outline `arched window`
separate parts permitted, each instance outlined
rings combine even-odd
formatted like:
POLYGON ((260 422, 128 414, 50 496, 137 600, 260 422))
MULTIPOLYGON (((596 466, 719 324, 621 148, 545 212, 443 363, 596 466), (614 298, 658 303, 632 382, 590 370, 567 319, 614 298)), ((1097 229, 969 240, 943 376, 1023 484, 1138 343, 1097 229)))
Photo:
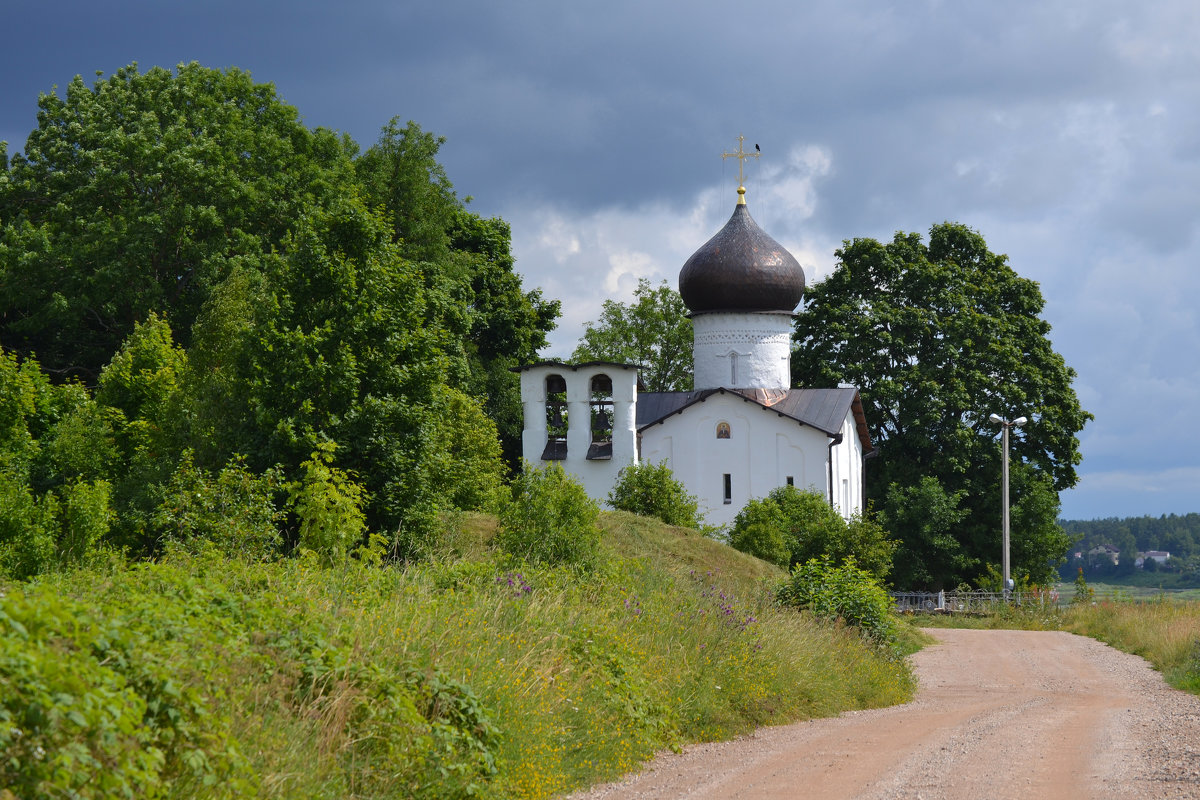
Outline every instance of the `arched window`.
POLYGON ((546 401, 545 405, 547 436, 547 441, 541 460, 565 460, 567 453, 567 433, 568 427, 566 389, 565 379, 559 374, 546 376, 546 401))
POLYGON ((601 374, 592 377, 590 392, 591 442, 587 456, 588 460, 607 460, 612 458, 612 433, 614 413, 612 380, 609 376, 601 374))

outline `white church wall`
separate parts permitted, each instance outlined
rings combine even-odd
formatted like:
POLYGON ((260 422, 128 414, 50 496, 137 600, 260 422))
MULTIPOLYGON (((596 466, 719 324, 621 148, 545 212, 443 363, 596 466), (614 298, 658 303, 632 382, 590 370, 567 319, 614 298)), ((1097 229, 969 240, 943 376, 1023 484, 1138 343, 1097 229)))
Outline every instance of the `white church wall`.
POLYGON ((790 358, 792 315, 788 313, 713 312, 695 315, 692 320, 694 337, 694 385, 697 390, 715 388, 757 388, 782 389, 791 386, 790 358))
POLYGON ((861 514, 864 504, 862 475, 864 461, 861 441, 858 436, 855 419, 849 414, 842 427, 842 441, 832 449, 831 460, 834 492, 834 502, 844 518, 848 519, 855 514, 861 514))
POLYGON ((621 468, 636 461, 637 453, 636 421, 637 373, 635 369, 613 364, 600 364, 578 367, 562 364, 547 364, 526 368, 520 375, 524 420, 522 444, 523 458, 534 465, 544 464, 543 457, 549 433, 546 421, 546 379, 553 375, 561 376, 566 384, 566 456, 558 463, 581 483, 591 498, 601 501, 607 498, 621 468), (591 410, 593 377, 608 376, 612 383, 612 454, 608 459, 588 459, 588 454, 592 441, 591 410))
POLYGON ((829 438, 821 432, 731 395, 718 394, 688 408, 683 414, 675 415, 642 431, 641 461, 652 463, 666 462, 676 477, 700 502, 701 510, 710 524, 730 524, 749 499, 764 496, 774 489, 785 484, 789 475, 798 488, 827 492, 825 461, 829 438), (729 426, 729 438, 718 438, 718 426, 724 423, 729 426), (729 503, 725 502, 725 475, 729 477, 729 503))

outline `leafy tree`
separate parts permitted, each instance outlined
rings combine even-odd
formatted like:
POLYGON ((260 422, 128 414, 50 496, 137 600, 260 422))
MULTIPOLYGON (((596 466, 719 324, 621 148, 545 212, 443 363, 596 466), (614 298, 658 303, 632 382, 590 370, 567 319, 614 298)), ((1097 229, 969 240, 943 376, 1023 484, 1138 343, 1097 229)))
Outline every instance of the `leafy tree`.
POLYGON ((682 297, 664 281, 656 288, 645 278, 639 280, 634 303, 624 304, 610 300, 604 301, 600 321, 589 323, 572 357, 577 361, 602 360, 643 365, 642 376, 647 392, 686 391, 692 389, 692 328, 682 297))
POLYGON ((196 327, 191 374, 197 453, 206 468, 214 469, 238 451, 246 455, 249 468, 260 473, 278 463, 293 477, 310 455, 329 442, 337 443, 336 467, 357 474, 365 489, 367 522, 371 528, 394 532, 403 527, 416 534, 434 531, 439 510, 452 506, 455 498, 482 498, 477 486, 498 480, 499 462, 487 441, 488 429, 465 409, 476 400, 445 394, 448 354, 458 351, 460 341, 438 321, 453 300, 427 285, 420 266, 401 258, 384 221, 351 197, 329 211, 302 219, 275 255, 262 258, 255 267, 235 271, 213 294, 196 327), (465 436, 453 427, 470 419, 477 430, 465 436), (488 473, 470 477, 459 466, 488 473), (443 446, 457 436, 455 448, 443 446))
MULTIPOLYGON (((998 428, 987 420, 990 413, 1031 418, 1027 427, 1013 430, 1012 456, 1044 477, 1043 487, 1053 495, 1077 483, 1078 433, 1092 416, 1081 408, 1071 383, 1076 375, 1050 345, 1048 324, 1040 318, 1044 303, 1036 282, 1018 277, 1004 256, 991 253, 981 235, 960 224, 945 223, 932 227, 927 245, 918 234, 897 233, 887 245, 868 238, 847 241, 837 253, 839 263, 829 278, 809 290, 806 305, 796 322, 792 377, 801 387, 853 383, 861 389, 872 440, 880 454, 869 466, 867 493, 902 544, 895 567, 899 586, 946 586, 973 579, 999 560, 1000 460, 998 428), (927 500, 941 516, 932 528, 899 504, 916 499, 927 500)), ((1057 504, 1042 496, 1013 531, 1014 566, 1036 577, 1060 561, 1066 540, 1054 531, 1057 504)), ((1025 487, 1036 492, 1031 479, 1012 489, 1017 504, 1025 487)))
POLYGON ((274 496, 281 490, 277 473, 273 470, 259 476, 247 469, 242 458, 234 458, 215 476, 197 467, 191 450, 185 452, 163 493, 164 497, 154 515, 153 523, 165 539, 193 551, 212 547, 228 556, 253 560, 266 559, 278 554, 282 513, 276 508, 274 496))
POLYGON ((608 502, 613 508, 645 516, 655 517, 670 525, 697 528, 701 523, 697 499, 677 480, 665 462, 657 464, 645 462, 625 466, 619 471, 617 481, 608 496, 608 502))
POLYGON ((289 486, 290 499, 299 519, 299 547, 315 552, 324 564, 336 564, 342 562, 352 547, 359 543, 366 530, 366 520, 363 511, 363 489, 350 474, 333 466, 334 444, 325 442, 301 465, 303 477, 289 486))
POLYGON ((135 63, 88 87, 77 75, 61 98, 54 93, 40 95, 37 127, 0 175, 0 343, 22 354, 35 353, 50 373, 81 375, 91 382, 135 325, 155 311, 165 315, 185 345, 190 341, 190 326, 212 287, 223 279, 238 256, 269 253, 307 210, 352 189, 351 143, 326 130, 307 130, 295 109, 281 102, 271 85, 253 83, 248 73, 235 69, 222 72, 191 63, 171 71, 157 67, 140 74, 135 63))
POLYGON ((73 383, 55 387, 33 358, 20 361, 16 356, 0 352, 0 574, 23 579, 60 565, 83 562, 95 555, 112 522, 111 485, 106 478, 112 451, 108 428, 98 423, 97 408, 83 388, 73 383))
POLYGON ((377 143, 354 163, 367 202, 384 210, 393 227, 393 239, 403 257, 430 265, 424 272, 430 288, 456 299, 462 315, 445 324, 461 334, 467 367, 448 376, 453 386, 482 399, 487 414, 496 422, 506 461, 514 467, 519 461, 522 426, 518 378, 510 369, 532 362, 547 343, 546 334, 554 329, 561 304, 545 299, 540 290, 524 290, 511 253, 511 232, 507 223, 497 218, 485 219, 467 210, 465 201, 459 199, 436 155, 446 140, 423 130, 412 120, 402 127, 395 117, 384 128, 377 143))

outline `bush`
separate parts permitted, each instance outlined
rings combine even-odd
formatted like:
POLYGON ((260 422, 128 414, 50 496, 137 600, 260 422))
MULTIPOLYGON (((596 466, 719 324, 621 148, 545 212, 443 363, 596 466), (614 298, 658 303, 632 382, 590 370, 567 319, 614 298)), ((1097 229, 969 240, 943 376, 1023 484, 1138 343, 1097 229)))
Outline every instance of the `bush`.
POLYGON ((525 462, 523 472, 513 480, 511 500, 502 505, 496 542, 502 551, 516 558, 542 564, 573 564, 587 567, 593 563, 598 551, 600 533, 597 524, 600 509, 587 495, 585 490, 556 463, 540 468, 525 462))
POLYGON ((671 470, 665 463, 654 464, 644 462, 626 466, 620 470, 617 482, 606 500, 613 508, 644 516, 655 517, 670 525, 698 528, 702 521, 696 497, 688 493, 683 485, 675 479, 671 470))
POLYGON ((786 523, 777 504, 766 498, 750 500, 737 515, 728 543, 736 549, 785 568, 791 563, 792 544, 785 533, 786 523))
POLYGON ((359 543, 366 529, 365 513, 361 510, 365 500, 363 488, 354 481, 350 474, 332 465, 336 445, 330 441, 321 444, 301 466, 304 471, 303 479, 288 485, 291 501, 300 522, 299 547, 317 553, 325 564, 335 564, 343 560, 351 547, 359 543))
POLYGON ((870 517, 856 515, 847 523, 819 492, 797 490, 793 485, 774 489, 766 498, 751 500, 737 515, 729 541, 733 547, 784 567, 827 556, 836 562, 852 557, 864 569, 880 581, 890 572, 895 545, 883 528, 870 517))
MULTIPOLYGON (((214 712, 205 693, 181 680, 179 665, 161 659, 162 639, 171 640, 175 632, 136 630, 135 616, 146 609, 128 610, 125 619, 105 620, 83 604, 63 599, 52 589, 32 588, 28 596, 18 587, 0 595, 0 754, 0 784, 19 797, 69 797, 74 798, 163 797, 172 789, 195 797, 202 787, 207 798, 247 797, 257 795, 257 780, 228 731, 228 719, 214 712)), ((169 601, 150 597, 159 609, 169 601)))
POLYGON ((152 519, 166 540, 178 543, 193 552, 210 545, 226 555, 257 560, 268 559, 277 553, 280 539, 278 526, 283 514, 274 506, 273 497, 280 488, 279 474, 274 470, 260 476, 250 472, 240 457, 235 457, 214 477, 194 465, 192 451, 186 451, 167 488, 164 499, 152 519))
POLYGON ((837 566, 826 556, 794 567, 790 576, 776 588, 776 600, 782 605, 805 609, 820 617, 839 619, 859 629, 865 634, 879 643, 894 644, 898 633, 892 613, 893 604, 889 595, 872 575, 857 566, 852 558, 837 566))

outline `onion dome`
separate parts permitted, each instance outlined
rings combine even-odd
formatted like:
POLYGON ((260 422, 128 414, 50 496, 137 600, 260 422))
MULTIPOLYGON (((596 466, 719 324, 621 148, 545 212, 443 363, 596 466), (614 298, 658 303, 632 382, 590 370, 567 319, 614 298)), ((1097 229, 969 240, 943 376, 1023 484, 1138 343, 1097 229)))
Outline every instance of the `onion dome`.
POLYGON ((744 199, 745 188, 738 186, 739 200, 732 216, 723 228, 689 258, 682 268, 679 277, 679 290, 685 304, 693 314, 720 311, 770 311, 791 313, 802 300, 805 287, 804 269, 790 253, 757 225, 750 215, 744 199))

